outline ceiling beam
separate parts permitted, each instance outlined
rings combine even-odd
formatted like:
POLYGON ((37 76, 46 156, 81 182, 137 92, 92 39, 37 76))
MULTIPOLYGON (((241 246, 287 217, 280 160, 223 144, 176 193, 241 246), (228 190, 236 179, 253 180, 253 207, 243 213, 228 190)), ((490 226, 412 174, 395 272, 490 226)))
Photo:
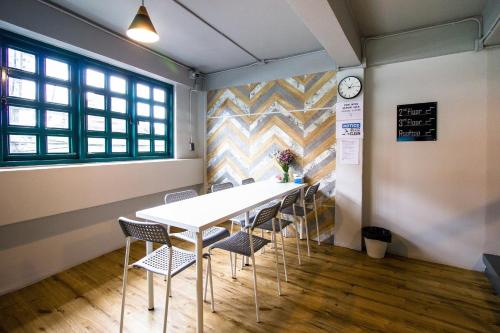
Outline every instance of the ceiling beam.
POLYGON ((357 27, 353 19, 346 0, 287 0, 291 7, 322 45, 330 56, 333 58, 338 67, 348 67, 361 65, 362 56, 361 39, 357 30, 357 27))

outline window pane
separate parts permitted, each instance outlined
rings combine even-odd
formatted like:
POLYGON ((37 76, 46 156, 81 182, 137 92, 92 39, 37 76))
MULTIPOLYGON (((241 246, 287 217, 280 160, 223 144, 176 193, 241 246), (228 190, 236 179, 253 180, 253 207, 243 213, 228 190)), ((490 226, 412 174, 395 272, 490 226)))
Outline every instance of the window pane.
POLYGON ((90 108, 104 110, 105 106, 105 102, 104 95, 96 94, 91 92, 87 92, 86 95, 87 103, 87 107, 90 108))
POLYGON ((154 126, 154 134, 157 135, 165 135, 165 124, 161 123, 156 123, 155 121, 154 126))
POLYGON ((48 58, 45 61, 45 66, 46 76, 66 81, 70 80, 69 79, 69 68, 68 64, 63 62, 48 58))
POLYGON ((116 112, 122 113, 126 113, 126 100, 121 98, 112 97, 111 100, 111 111, 116 112))
POLYGON ((59 136, 48 136, 47 139, 47 151, 49 154, 54 153, 69 153, 69 137, 59 136))
POLYGON ((89 154, 96 153, 105 153, 105 138, 88 138, 88 143, 87 150, 89 154))
POLYGON ((166 115, 166 111, 164 107, 156 105, 154 107, 154 118, 163 119, 165 119, 166 115))
POLYGON ((165 152, 165 140, 155 140, 155 144, 154 142, 155 148, 155 152, 165 152))
POLYGON ((45 100, 50 103, 55 103, 59 104, 68 105, 69 101, 69 92, 68 88, 62 86, 58 86, 49 84, 46 84, 45 96, 45 100))
POLYGON ((46 126, 47 128, 51 128, 68 129, 69 127, 69 117, 68 113, 48 110, 46 112, 46 126))
POLYGON ((86 85, 91 86, 99 88, 104 88, 105 84, 105 77, 104 73, 91 69, 86 69, 86 85))
POLYGON ((139 121, 138 124, 138 133, 141 134, 150 134, 150 122, 143 121, 139 121))
POLYGON ((112 132, 125 133, 126 133, 126 120, 124 119, 120 119, 112 118, 112 124, 111 122, 112 132))
POLYGON ((137 103, 137 114, 140 116, 144 116, 149 117, 150 115, 150 105, 145 103, 139 103, 141 102, 137 103))
POLYGON ((138 84, 137 83, 136 88, 137 97, 148 99, 150 98, 150 90, 149 86, 142 84, 138 84))
POLYGON ((153 91, 154 100, 158 102, 165 102, 165 91, 163 89, 155 88, 153 91))
POLYGON ((36 60, 35 55, 28 53, 8 48, 8 65, 9 67, 18 69, 29 72, 34 73, 36 72, 36 60))
POLYGON ((123 94, 126 93, 126 80, 122 78, 115 76, 111 76, 110 79, 110 89, 112 92, 121 93, 123 94))
POLYGON ((138 141, 138 151, 141 152, 149 152, 150 150, 150 140, 140 139, 138 141))
POLYGON ((27 99, 34 100, 36 97, 36 82, 29 80, 10 77, 8 80, 8 92, 9 96, 17 97, 27 99))
POLYGON ((90 131, 105 131, 105 118, 103 117, 88 115, 87 118, 87 130, 90 131))
POLYGON ((37 139, 35 135, 9 135, 9 152, 12 154, 37 154, 37 139))
POLYGON ((36 113, 36 109, 14 106, 9 106, 9 125, 25 126, 29 126, 33 127, 37 125, 36 113))
POLYGON ((125 139, 112 139, 112 152, 116 153, 119 152, 127 152, 127 140, 125 139))

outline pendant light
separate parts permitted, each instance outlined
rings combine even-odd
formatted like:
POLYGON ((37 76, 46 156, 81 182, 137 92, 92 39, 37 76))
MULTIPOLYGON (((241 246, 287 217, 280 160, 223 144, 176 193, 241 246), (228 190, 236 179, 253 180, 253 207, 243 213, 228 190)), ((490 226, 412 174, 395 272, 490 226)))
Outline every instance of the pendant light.
POLYGON ((139 8, 137 13, 129 27, 126 33, 128 37, 139 42, 148 43, 153 43, 159 40, 159 36, 155 29, 144 4, 144 0, 142 0, 142 4, 139 8))

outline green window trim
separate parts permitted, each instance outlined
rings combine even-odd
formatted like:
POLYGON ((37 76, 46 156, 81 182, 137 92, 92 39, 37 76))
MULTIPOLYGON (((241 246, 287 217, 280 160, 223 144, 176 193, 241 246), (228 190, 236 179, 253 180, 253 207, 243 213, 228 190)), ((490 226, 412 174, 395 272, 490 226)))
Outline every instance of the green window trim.
POLYGON ((0 62, 2 78, 0 88, 1 101, 0 128, 0 167, 33 165, 80 163, 173 158, 173 85, 138 74, 71 52, 24 37, 0 29, 0 62), (101 95, 104 101, 102 109, 89 107, 86 93, 94 94, 96 105, 101 106, 101 95), (15 92, 22 94, 25 85, 28 98, 9 96, 9 83, 15 92), (21 68, 9 67, 9 48, 22 53, 10 52, 17 55, 13 65, 21 68), (87 70, 93 70, 94 77, 95 85, 87 84, 87 70), (149 114, 138 109, 138 102, 149 107, 149 114), (149 98, 143 95, 145 85, 149 90, 149 98))

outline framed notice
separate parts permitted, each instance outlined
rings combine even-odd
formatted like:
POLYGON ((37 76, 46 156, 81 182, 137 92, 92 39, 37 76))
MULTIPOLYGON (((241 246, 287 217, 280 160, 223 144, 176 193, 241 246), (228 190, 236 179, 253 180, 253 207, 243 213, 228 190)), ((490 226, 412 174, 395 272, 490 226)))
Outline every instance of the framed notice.
POLYGON ((437 141, 437 102, 427 102, 429 103, 424 103, 400 105, 397 106, 397 141, 437 141))

